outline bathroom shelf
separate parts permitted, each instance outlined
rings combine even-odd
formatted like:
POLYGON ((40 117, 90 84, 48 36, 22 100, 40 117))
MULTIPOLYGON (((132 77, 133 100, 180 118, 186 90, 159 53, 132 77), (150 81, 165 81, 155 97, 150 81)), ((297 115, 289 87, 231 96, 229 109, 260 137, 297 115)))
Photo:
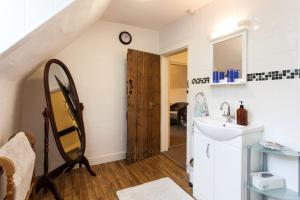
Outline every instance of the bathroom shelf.
POLYGON ((218 86, 233 85, 245 85, 248 83, 246 82, 242 81, 244 82, 227 82, 213 83, 209 84, 212 86, 218 86))
POLYGON ((299 152, 286 148, 280 151, 272 150, 267 149, 258 144, 254 144, 256 145, 248 146, 247 149, 247 183, 248 187, 247 194, 247 200, 251 200, 251 191, 262 195, 263 199, 267 199, 264 197, 269 197, 280 200, 300 200, 300 152, 299 152), (252 151, 254 151, 262 153, 262 171, 267 173, 268 169, 268 154, 270 154, 282 156, 286 156, 298 158, 298 192, 293 191, 287 188, 276 189, 270 190, 260 190, 253 186, 251 182, 251 155, 252 151))
POLYGON ((291 149, 286 148, 282 150, 278 151, 274 150, 270 150, 265 148, 258 144, 257 144, 255 145, 254 145, 250 147, 252 150, 261 152, 269 154, 274 154, 283 156, 287 156, 298 157, 300 156, 300 152, 295 151, 291 149))
POLYGON ((288 189, 284 188, 280 189, 266 190, 260 190, 258 189, 254 186, 251 185, 247 187, 252 191, 269 197, 282 200, 300 200, 300 196, 298 196, 298 193, 288 189))

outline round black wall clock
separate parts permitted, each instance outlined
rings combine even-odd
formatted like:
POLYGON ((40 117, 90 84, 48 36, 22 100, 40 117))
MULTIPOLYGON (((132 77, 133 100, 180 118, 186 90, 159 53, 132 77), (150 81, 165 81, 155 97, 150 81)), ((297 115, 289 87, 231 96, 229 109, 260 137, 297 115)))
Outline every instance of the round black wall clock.
POLYGON ((131 43, 132 41, 132 37, 130 33, 125 31, 124 31, 119 34, 119 38, 120 42, 124 44, 125 45, 127 45, 131 43))

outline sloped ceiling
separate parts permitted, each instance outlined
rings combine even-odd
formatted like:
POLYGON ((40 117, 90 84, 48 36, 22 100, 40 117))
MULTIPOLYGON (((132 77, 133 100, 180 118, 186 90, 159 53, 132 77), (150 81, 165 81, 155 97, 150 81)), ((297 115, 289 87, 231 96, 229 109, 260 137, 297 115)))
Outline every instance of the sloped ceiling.
POLYGON ((187 10, 190 10, 192 12, 211 2, 213 0, 111 0, 111 2, 104 14, 103 19, 110 21, 122 23, 135 26, 157 30, 174 21, 186 15, 187 15, 187 10))
POLYGON ((122 23, 146 28, 157 29, 187 14, 186 9, 197 9, 213 0, 136 0, 75 0, 74 2, 25 37, 10 48, 0 55, 0 79, 16 80, 20 80, 33 71, 34 69, 68 45, 85 30, 99 19, 122 23))
POLYGON ((3 78, 11 80, 20 80, 32 71, 43 62, 71 43, 80 33, 99 19, 107 7, 110 0, 76 0, 76 1, 53 17, 37 29, 32 32, 20 41, 0 55, 0 78, 3 78))

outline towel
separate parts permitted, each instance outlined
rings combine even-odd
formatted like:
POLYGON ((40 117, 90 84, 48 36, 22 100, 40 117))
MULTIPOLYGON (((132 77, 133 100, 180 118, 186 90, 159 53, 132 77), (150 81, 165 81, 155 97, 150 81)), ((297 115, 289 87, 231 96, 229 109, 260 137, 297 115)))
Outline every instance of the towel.
POLYGON ((205 107, 206 107, 204 103, 202 103, 196 102, 194 108, 193 118, 194 117, 204 117, 205 115, 205 107))
POLYGON ((15 167, 15 173, 13 177, 14 181, 15 191, 14 200, 23 200, 25 199, 30 188, 31 183, 34 169, 35 161, 35 154, 25 134, 21 132, 19 133, 3 146, 1 147, 0 152, 0 156, 10 159, 14 163, 15 167))

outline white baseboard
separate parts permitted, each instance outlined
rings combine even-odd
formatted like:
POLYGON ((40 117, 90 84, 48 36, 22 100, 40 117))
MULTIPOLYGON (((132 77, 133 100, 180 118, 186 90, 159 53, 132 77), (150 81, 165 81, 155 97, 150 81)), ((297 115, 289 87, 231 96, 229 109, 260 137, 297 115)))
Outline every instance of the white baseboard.
MULTIPOLYGON (((97 157, 91 157, 87 158, 89 161, 90 165, 97 165, 101 164, 115 161, 122 160, 126 158, 126 152, 118 152, 120 153, 115 153, 102 155, 97 157)), ((61 161, 57 161, 55 162, 49 163, 49 171, 50 171, 63 164, 65 162, 61 161)), ((43 172, 43 166, 38 166, 36 169, 36 175, 41 175, 43 172)), ((78 166, 74 167, 77 168, 78 168, 78 166)))
POLYGON ((126 157, 126 152, 119 152, 121 153, 116 153, 108 154, 97 157, 92 157, 88 158, 88 159, 90 163, 90 165, 97 165, 109 162, 111 162, 125 159, 126 157))

